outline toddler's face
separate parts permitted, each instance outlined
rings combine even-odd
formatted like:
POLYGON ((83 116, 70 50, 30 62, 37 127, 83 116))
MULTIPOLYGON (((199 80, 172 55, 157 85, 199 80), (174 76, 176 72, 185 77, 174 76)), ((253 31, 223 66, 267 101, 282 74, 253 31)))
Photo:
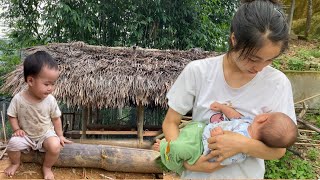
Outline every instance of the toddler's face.
POLYGON ((43 99, 45 98, 54 91, 55 87, 56 80, 58 79, 59 75, 59 71, 55 69, 49 69, 48 67, 44 67, 36 77, 34 77, 34 80, 31 87, 28 88, 34 92, 32 93, 38 97, 36 98, 43 99))

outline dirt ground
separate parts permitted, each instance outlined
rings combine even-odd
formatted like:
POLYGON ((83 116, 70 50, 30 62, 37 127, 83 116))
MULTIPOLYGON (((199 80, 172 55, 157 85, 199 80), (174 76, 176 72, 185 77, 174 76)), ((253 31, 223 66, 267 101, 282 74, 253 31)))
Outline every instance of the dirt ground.
MULTIPOLYGON (((129 173, 113 172, 109 172, 102 169, 84 168, 63 168, 53 167, 53 172, 56 179, 162 179, 164 175, 148 174, 129 173)), ((6 157, 0 161, 0 179, 42 179, 43 175, 41 169, 41 165, 33 163, 23 163, 19 168, 15 175, 12 178, 5 176, 4 171, 10 164, 10 160, 6 157)))

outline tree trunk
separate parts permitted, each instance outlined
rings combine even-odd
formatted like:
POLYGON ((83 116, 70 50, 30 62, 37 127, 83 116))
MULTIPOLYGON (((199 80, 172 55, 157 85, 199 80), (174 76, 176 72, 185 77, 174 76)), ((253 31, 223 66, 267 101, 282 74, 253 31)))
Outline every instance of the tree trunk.
MULTIPOLYGON (((104 145, 100 145, 80 144, 74 143, 72 144, 66 144, 64 148, 61 150, 60 155, 57 161, 53 166, 60 167, 79 167, 96 168, 100 168, 104 169, 108 171, 127 172, 144 173, 162 173, 162 171, 155 162, 155 159, 159 157, 159 152, 151 150, 131 148, 112 146, 104 145)), ((22 153, 22 157, 21 158, 22 162, 32 162, 42 164, 44 156, 44 154, 37 151, 33 151, 27 154, 22 153)))
POLYGON ((307 13, 306 24, 305 37, 308 38, 310 31, 311 27, 312 11, 312 0, 308 0, 308 8, 307 13))
POLYGON ((295 0, 291 0, 290 12, 288 20, 290 21, 288 21, 289 27, 289 34, 291 34, 292 24, 293 18, 295 7, 295 0))

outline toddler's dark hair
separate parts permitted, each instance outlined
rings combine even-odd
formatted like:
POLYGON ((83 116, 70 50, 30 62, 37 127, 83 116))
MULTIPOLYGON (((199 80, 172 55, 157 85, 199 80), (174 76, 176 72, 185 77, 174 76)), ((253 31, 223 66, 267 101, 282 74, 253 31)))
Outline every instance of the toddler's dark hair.
POLYGON ((38 51, 33 54, 29 55, 28 55, 24 61, 23 65, 24 75, 25 82, 27 82, 27 77, 30 76, 37 76, 40 72, 42 68, 46 66, 47 67, 50 69, 54 69, 58 70, 58 66, 57 62, 53 59, 51 55, 44 51, 38 51))

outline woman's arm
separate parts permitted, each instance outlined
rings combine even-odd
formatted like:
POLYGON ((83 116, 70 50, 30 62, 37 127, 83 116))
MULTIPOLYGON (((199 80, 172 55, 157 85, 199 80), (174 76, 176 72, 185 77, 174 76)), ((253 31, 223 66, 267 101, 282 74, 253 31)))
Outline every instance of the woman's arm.
POLYGON ((179 134, 179 125, 181 121, 182 117, 183 116, 171 108, 169 108, 166 115, 162 125, 162 127, 165 137, 167 141, 172 140, 178 139, 177 138, 179 134))
POLYGON ((218 156, 218 161, 221 161, 238 153, 244 153, 250 155, 250 156, 267 160, 278 159, 282 157, 285 154, 286 150, 285 148, 271 148, 267 146, 261 142, 260 141, 249 138, 246 137, 240 134, 228 131, 223 131, 225 132, 221 135, 214 136, 208 139, 208 143, 209 143, 208 147, 213 150, 211 152, 212 156, 218 156))

